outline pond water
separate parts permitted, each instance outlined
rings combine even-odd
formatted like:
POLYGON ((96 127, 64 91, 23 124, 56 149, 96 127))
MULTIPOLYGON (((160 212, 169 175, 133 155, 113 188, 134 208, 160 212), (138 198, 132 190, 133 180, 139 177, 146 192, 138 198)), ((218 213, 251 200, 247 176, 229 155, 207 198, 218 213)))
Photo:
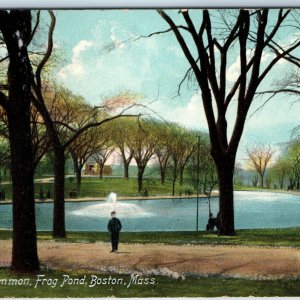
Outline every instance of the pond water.
MULTIPOLYGON (((112 210, 116 210, 118 216, 122 222, 124 231, 193 231, 196 227, 196 198, 188 198, 184 199, 134 200, 119 201, 66 202, 66 228, 70 231, 106 231, 106 226, 112 210)), ((235 192, 235 225, 237 229, 264 228, 283 228, 296 226, 300 226, 300 196, 279 193, 259 192, 246 192, 235 192)), ((38 230, 52 230, 52 223, 53 203, 37 203, 36 210, 37 226, 38 230)), ((0 228, 12 228, 12 206, 8 204, 6 205, 0 205, 0 228)), ((206 198, 199 198, 199 229, 204 231, 208 216, 208 203, 206 198)), ((216 217, 218 210, 218 198, 214 196, 211 200, 212 211, 216 217)))

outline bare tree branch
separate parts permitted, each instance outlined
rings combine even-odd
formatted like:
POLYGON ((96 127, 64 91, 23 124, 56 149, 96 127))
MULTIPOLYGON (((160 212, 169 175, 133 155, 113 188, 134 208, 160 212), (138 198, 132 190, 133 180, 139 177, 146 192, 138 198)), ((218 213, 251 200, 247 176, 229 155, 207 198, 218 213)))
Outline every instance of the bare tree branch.
POLYGON ((38 10, 37 13, 36 18, 36 22, 31 34, 31 37, 29 39, 28 44, 30 44, 36 32, 40 22, 40 10, 38 10))
POLYGON ((38 89, 41 89, 42 84, 41 79, 41 73, 44 67, 48 61, 52 53, 53 47, 53 34, 56 22, 56 19, 53 12, 53 11, 48 10, 51 20, 51 22, 48 34, 48 43, 47 50, 43 58, 39 64, 36 70, 36 77, 37 85, 38 89))

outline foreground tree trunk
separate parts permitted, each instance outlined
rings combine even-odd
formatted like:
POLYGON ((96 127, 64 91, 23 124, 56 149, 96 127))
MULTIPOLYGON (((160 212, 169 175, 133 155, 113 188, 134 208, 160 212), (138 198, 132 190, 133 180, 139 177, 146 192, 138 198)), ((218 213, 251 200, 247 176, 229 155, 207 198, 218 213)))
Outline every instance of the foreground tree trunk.
POLYGON ((9 56, 8 76, 9 96, 9 100, 4 107, 7 112, 10 143, 11 159, 12 193, 13 203, 13 238, 12 261, 11 268, 16 271, 21 272, 35 272, 39 270, 39 262, 37 252, 36 225, 35 220, 34 193, 34 179, 32 141, 30 123, 30 93, 31 83, 30 79, 31 69, 27 51, 27 45, 30 39, 31 31, 31 11, 17 11, 13 10, 9 12, 1 11, 1 30, 7 49, 9 56))
POLYGON ((39 263, 37 253, 36 229, 34 199, 34 188, 33 177, 34 173, 32 165, 31 154, 32 149, 29 120, 30 112, 25 106, 21 104, 19 100, 15 99, 20 104, 18 108, 8 113, 10 141, 10 145, 11 153, 13 158, 11 162, 12 182, 13 189, 12 193, 13 203, 13 241, 12 264, 12 269, 17 271, 28 272, 33 272, 39 270, 39 263))
POLYGON ((219 234, 226 235, 230 236, 235 235, 234 218, 234 204, 233 185, 234 163, 235 159, 232 160, 227 158, 228 159, 219 160, 215 161, 217 167, 219 182, 219 209, 220 227, 219 234))
POLYGON ((54 192, 54 197, 53 220, 53 237, 66 238, 65 223, 65 203, 64 199, 65 177, 65 157, 64 148, 57 145, 54 150, 55 162, 55 166, 54 171, 55 169, 54 192))

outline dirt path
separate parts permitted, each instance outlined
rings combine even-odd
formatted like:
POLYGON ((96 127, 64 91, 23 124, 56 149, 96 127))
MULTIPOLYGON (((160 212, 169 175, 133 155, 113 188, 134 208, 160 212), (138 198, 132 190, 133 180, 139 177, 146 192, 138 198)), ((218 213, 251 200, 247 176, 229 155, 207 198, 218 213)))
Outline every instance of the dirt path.
MULTIPOLYGON (((50 268, 65 269, 80 269, 90 271, 122 273, 130 273, 134 271, 140 271, 146 273, 158 274, 176 276, 193 274, 202 275, 218 275, 262 279, 291 278, 300 277, 300 249, 286 248, 273 248, 218 246, 199 246, 191 245, 175 246, 159 244, 120 244, 120 254, 109 253, 110 245, 107 243, 97 243, 93 244, 77 243, 39 242, 38 247, 40 260, 42 264, 50 268)), ((0 267, 9 265, 11 257, 11 241, 1 241, 0 267)))

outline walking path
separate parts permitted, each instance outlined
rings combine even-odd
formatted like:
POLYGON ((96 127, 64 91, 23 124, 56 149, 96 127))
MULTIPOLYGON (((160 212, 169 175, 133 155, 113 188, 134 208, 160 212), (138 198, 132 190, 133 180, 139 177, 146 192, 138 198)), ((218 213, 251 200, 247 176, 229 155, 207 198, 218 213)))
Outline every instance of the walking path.
MULTIPOLYGON (((192 275, 195 276, 208 276, 219 275, 227 277, 233 277, 257 279, 269 279, 300 278, 300 249, 292 248, 283 248, 231 246, 187 245, 178 246, 159 244, 121 244, 119 254, 109 253, 110 247, 110 243, 68 243, 45 241, 40 241, 38 245, 39 257, 42 265, 59 270, 79 269, 91 272, 103 272, 124 273, 141 272, 145 274, 164 275, 176 277, 192 275)), ((1 241, 0 266, 9 266, 11 257, 11 240, 1 241)))

